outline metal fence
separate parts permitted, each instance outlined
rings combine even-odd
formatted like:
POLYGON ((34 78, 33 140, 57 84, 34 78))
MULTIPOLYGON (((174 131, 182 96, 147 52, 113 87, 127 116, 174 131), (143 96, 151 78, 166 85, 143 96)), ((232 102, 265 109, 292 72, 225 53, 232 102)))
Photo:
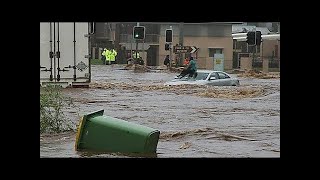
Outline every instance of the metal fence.
MULTIPOLYGON (((280 66, 280 58, 269 57, 265 57, 263 58, 264 60, 268 59, 269 63, 269 68, 279 68, 280 66)), ((252 62, 252 67, 255 68, 262 68, 263 66, 262 58, 260 57, 256 57, 258 58, 254 58, 252 62)))

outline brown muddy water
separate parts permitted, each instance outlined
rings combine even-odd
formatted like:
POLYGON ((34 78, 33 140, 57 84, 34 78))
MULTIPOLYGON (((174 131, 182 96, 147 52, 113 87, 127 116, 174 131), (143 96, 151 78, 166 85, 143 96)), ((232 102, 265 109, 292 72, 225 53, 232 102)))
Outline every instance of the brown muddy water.
MULTIPOLYGON (((122 70, 123 66, 117 65, 109 66, 97 65, 92 67, 92 83, 90 88, 64 89, 63 94, 72 97, 77 108, 71 108, 65 109, 66 115, 77 125, 82 115, 104 109, 104 115, 110 116, 139 124, 157 129, 161 132, 156 155, 151 157, 163 158, 178 157, 206 158, 227 157, 280 157, 280 76, 268 76, 272 78, 259 78, 255 76, 231 75, 240 78, 240 87, 179 86, 173 87, 164 86, 163 83, 172 79, 178 73, 156 70, 149 72, 135 72, 131 70, 122 70)), ((74 147, 76 132, 71 132, 56 134, 40 134, 40 157, 92 157, 117 158, 150 157, 146 155, 133 155, 114 153, 101 153, 79 152, 75 151, 74 147)))

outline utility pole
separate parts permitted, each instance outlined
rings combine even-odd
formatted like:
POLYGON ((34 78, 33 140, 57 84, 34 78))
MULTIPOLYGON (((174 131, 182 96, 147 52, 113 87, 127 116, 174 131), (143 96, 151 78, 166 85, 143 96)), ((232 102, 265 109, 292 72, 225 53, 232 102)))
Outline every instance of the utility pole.
POLYGON ((256 60, 255 59, 255 52, 257 47, 256 44, 257 44, 256 41, 256 27, 254 27, 254 36, 255 42, 254 40, 255 44, 254 42, 253 54, 253 58, 252 61, 256 60))
MULTIPOLYGON (((138 56, 137 57, 138 51, 138 39, 136 39, 136 52, 135 52, 136 54, 135 58, 136 56, 136 60, 138 56)), ((137 22, 137 26, 141 25, 139 24, 141 23, 137 22)))
POLYGON ((136 38, 136 51, 135 52, 136 56, 135 56, 137 60, 138 48, 138 40, 136 38))
MULTIPOLYGON (((144 58, 145 56, 145 49, 144 51, 145 40, 143 39, 142 49, 143 55, 144 58)), ((147 65, 145 60, 144 66, 146 66, 147 65)))
MULTIPOLYGON (((170 63, 170 70, 172 66, 172 42, 170 42, 169 45, 169 49, 170 53, 169 57, 170 63)), ((170 26, 170 28, 172 31, 172 36, 173 38, 173 33, 172 26, 170 26)), ((173 42, 173 39, 172 40, 173 42)))
MULTIPOLYGON (((120 25, 121 27, 120 23, 115 23, 115 34, 114 45, 115 45, 114 49, 116 49, 117 53, 120 54, 120 58, 121 58, 121 56, 122 52, 120 48, 120 43, 119 45, 120 41, 120 25)), ((118 61, 115 62, 119 63, 117 64, 122 63, 122 59, 121 59, 117 58, 118 61)), ((118 56, 119 58, 119 55, 118 56)))
POLYGON ((169 44, 169 48, 170 54, 169 53, 170 66, 170 70, 172 66, 172 47, 171 49, 172 43, 169 44))
MULTIPOLYGON (((179 27, 179 45, 182 46, 183 46, 183 37, 184 39, 183 34, 183 27, 184 23, 182 22, 180 22, 179 27)), ((183 57, 181 52, 179 55, 179 64, 181 65, 183 61, 183 57)))
MULTIPOLYGON (((130 38, 130 46, 131 44, 130 51, 131 49, 130 56, 131 60, 133 57, 133 52, 132 54, 133 50, 133 39, 134 39, 133 35, 133 31, 130 31, 132 30, 132 26, 130 30, 129 32, 131 32, 132 38, 130 38)), ((130 27, 129 24, 128 27, 130 27)), ((127 34, 129 34, 128 32, 127 34)))
MULTIPOLYGON (((136 38, 136 52, 135 50, 136 56, 135 56, 137 59, 138 49, 138 40, 136 38)), ((139 26, 139 22, 137 22, 137 26, 139 26)))

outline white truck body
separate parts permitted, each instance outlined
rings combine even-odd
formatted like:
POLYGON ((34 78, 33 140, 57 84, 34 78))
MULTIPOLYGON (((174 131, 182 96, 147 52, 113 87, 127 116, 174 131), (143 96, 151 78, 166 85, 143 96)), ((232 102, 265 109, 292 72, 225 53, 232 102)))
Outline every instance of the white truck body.
POLYGON ((91 79, 90 52, 89 32, 92 32, 90 23, 82 22, 78 23, 60 22, 41 22, 40 25, 40 86, 45 86, 48 84, 58 84, 64 87, 88 87, 91 79))

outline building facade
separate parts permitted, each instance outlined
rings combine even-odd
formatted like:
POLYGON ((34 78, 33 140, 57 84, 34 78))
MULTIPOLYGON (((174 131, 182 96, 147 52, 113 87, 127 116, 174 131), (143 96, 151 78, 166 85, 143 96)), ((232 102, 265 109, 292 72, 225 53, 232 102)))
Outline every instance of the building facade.
POLYGON ((263 61, 268 61, 269 67, 270 68, 280 69, 280 23, 271 23, 277 25, 276 27, 278 30, 272 32, 265 27, 256 27, 251 25, 245 26, 247 25, 237 25, 233 26, 233 35, 232 33, 233 39, 233 69, 241 68, 241 64, 240 59, 242 57, 250 57, 252 61, 252 68, 262 68, 263 61), (252 30, 261 31, 262 35, 262 41, 260 45, 254 46, 249 46, 246 41, 247 35, 246 31, 254 31, 252 30))
MULTIPOLYGON (((232 23, 184 23, 182 27, 180 24, 169 24, 161 25, 160 38, 159 60, 158 60, 157 64, 162 65, 164 60, 165 56, 169 54, 169 51, 165 51, 164 47, 165 41, 165 29, 169 29, 171 25, 173 31, 173 45, 181 44, 184 46, 195 46, 198 50, 194 53, 190 55, 196 58, 197 60, 198 68, 203 69, 213 69, 213 57, 215 53, 224 54, 224 69, 232 69, 232 23), (180 36, 182 33, 182 41, 180 36)), ((190 56, 187 54, 182 54, 182 58, 185 58, 185 56, 190 56)), ((179 56, 179 54, 175 54, 175 56, 179 56)), ((175 59, 175 57, 172 58, 175 59)))
POLYGON ((165 51, 165 30, 172 28, 173 30, 173 37, 172 48, 179 44, 185 46, 193 46, 197 48, 196 52, 192 54, 185 53, 181 54, 176 54, 172 52, 171 60, 177 59, 177 65, 181 64, 184 58, 191 55, 197 59, 198 67, 201 69, 213 69, 213 57, 215 53, 224 54, 224 66, 226 70, 232 69, 233 42, 232 37, 232 25, 241 23, 218 22, 200 23, 170 23, 140 22, 139 25, 145 27, 145 40, 137 42, 133 38, 133 27, 138 24, 135 22, 114 22, 112 23, 97 23, 95 37, 93 41, 95 49, 95 57, 99 59, 99 54, 102 48, 109 46, 114 46, 121 55, 117 57, 116 63, 125 63, 126 59, 130 57, 135 50, 137 50, 142 58, 148 66, 157 66, 162 65, 166 55, 170 55, 170 51, 165 51))

